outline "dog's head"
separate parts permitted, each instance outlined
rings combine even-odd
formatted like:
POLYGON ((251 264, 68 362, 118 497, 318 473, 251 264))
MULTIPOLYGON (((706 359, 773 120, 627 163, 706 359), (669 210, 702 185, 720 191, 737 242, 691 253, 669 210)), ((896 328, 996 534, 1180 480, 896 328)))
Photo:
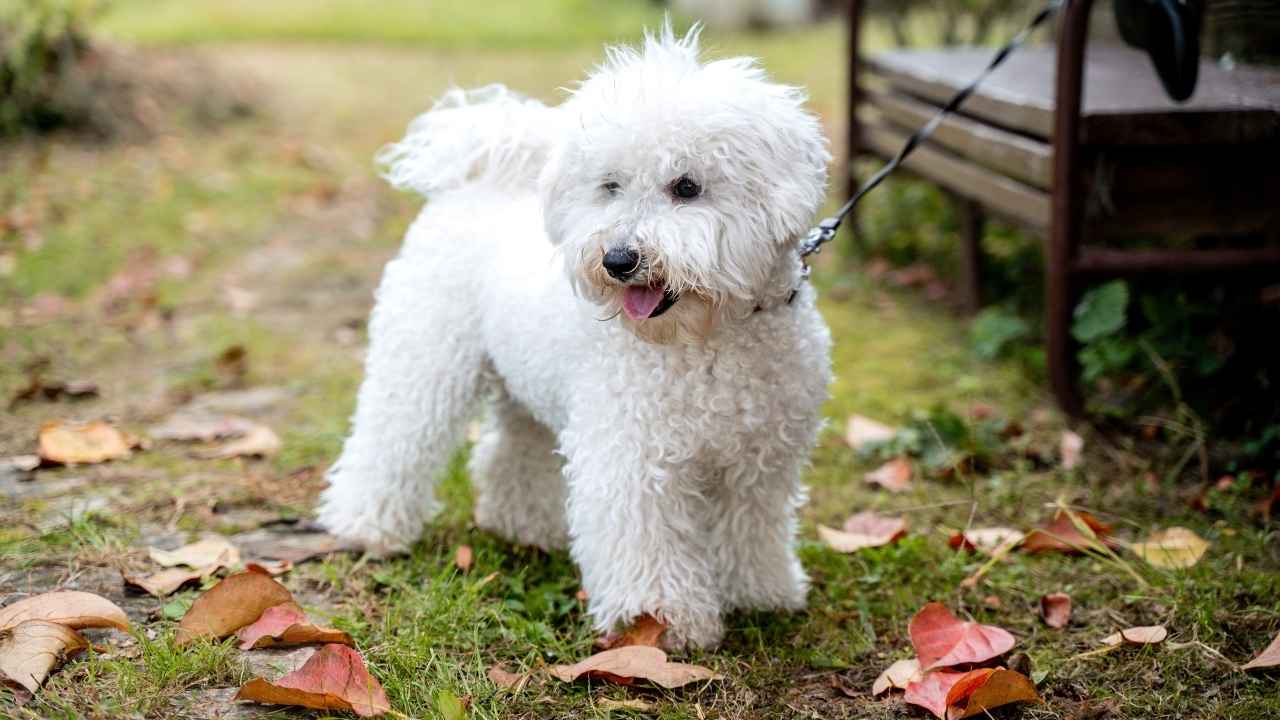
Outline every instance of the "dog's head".
POLYGON ((780 264, 806 232, 824 196, 829 155, 816 118, 804 109, 804 94, 796 88, 772 83, 752 59, 743 58, 700 63, 696 30, 677 40, 669 28, 646 39, 641 49, 610 48, 607 60, 562 105, 565 132, 539 179, 547 231, 564 256, 570 277, 579 294, 602 306, 602 317, 616 316, 640 337, 653 342, 697 341, 708 334, 724 311, 757 304, 780 264))

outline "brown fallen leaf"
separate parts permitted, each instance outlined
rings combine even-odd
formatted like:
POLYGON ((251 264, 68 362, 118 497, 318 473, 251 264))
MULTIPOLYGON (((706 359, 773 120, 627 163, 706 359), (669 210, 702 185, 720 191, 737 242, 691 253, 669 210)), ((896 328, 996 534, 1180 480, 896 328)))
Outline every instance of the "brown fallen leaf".
POLYGON ((1280 635, 1277 635, 1275 639, 1253 659, 1240 669, 1244 670, 1270 668, 1280 666, 1280 635))
POLYGON ((531 673, 513 673, 507 670, 501 665, 494 665, 487 671, 487 676, 497 687, 519 693, 527 683, 531 676, 531 673))
POLYGON ((621 635, 612 633, 597 640, 596 645, 602 649, 606 649, 638 645, 661 647, 661 638, 668 626, 648 613, 640 615, 621 635))
POLYGON ((246 563, 246 570, 256 572, 274 577, 281 575, 289 571, 293 568, 293 563, 288 560, 259 560, 246 563))
POLYGON ((1022 544, 1022 549, 1029 553, 1058 552, 1071 554, 1081 552, 1100 543, 1111 547, 1115 547, 1115 541, 1110 537, 1111 527, 1097 519, 1087 512, 1069 512, 1058 510, 1050 522, 1030 531, 1022 544), (1072 519, 1072 514, 1092 533, 1093 539, 1083 534, 1072 519))
POLYGON ((50 672, 68 658, 88 647, 87 642, 74 630, 62 624, 35 619, 23 621, 13 627, 0 631, 0 681, 9 686, 19 686, 34 695, 50 672))
POLYGON ((197 457, 205 459, 229 459, 239 457, 271 457, 278 453, 281 448, 281 442, 277 434, 270 428, 264 425, 256 425, 243 436, 226 443, 216 448, 196 453, 197 457))
POLYGON ((1062 467, 1066 470, 1073 470, 1080 465, 1085 442, 1081 436, 1071 431, 1067 430, 1062 432, 1059 444, 1059 453, 1062 467))
POLYGON ((957 720, 981 714, 988 715, 988 710, 1018 702, 1041 702, 1031 680, 1021 674, 1004 668, 980 668, 968 672, 949 689, 945 701, 948 720, 957 720))
POLYGON ((925 605, 912 619, 909 626, 909 635, 922 669, 926 670, 968 663, 980 663, 1002 655, 1016 644, 1015 638, 1003 629, 970 621, 961 621, 945 606, 940 603, 935 602, 925 605))
POLYGON ((38 436, 38 454, 44 462, 64 465, 93 464, 129 457, 137 441, 106 422, 75 423, 59 421, 51 421, 41 426, 38 436))
POLYGON ((872 685, 872 696, 877 696, 893 688, 905 690, 909 684, 921 679, 920 663, 918 659, 914 658, 906 660, 900 660, 893 663, 879 675, 872 685))
POLYGON ((380 683, 368 671, 360 654, 346 645, 332 644, 321 647, 303 666, 272 683, 260 677, 254 678, 240 689, 235 698, 264 704, 296 706, 314 709, 352 711, 363 717, 379 716, 392 710, 380 683))
POLYGON ((161 423, 148 428, 147 433, 152 438, 161 440, 210 442, 216 440, 241 437, 245 436, 258 425, 252 421, 239 416, 210 414, 201 412, 181 411, 169 417, 161 423))
POLYGON ((897 541, 907 534, 907 523, 905 517, 888 517, 879 515, 871 511, 865 511, 849 517, 845 522, 842 531, 820 525, 817 532, 827 545, 838 552, 849 553, 867 548, 883 546, 897 541))
POLYGON ((166 597, 189 583, 200 581, 216 572, 222 565, 212 565, 205 568, 190 569, 178 567, 165 569, 151 575, 138 575, 122 574, 123 580, 126 586, 146 593, 156 597, 166 597))
POLYGON ((1183 569, 1195 566, 1211 544, 1191 530, 1183 527, 1172 527, 1165 530, 1154 533, 1144 541, 1131 544, 1130 549, 1141 558, 1154 567, 1165 569, 1183 569))
POLYGON ((940 720, 945 720, 947 711, 946 698, 952 688, 966 673, 943 671, 933 671, 925 674, 918 680, 913 681, 908 684, 903 698, 906 703, 913 704, 928 710, 940 720))
POLYGON ((871 445, 886 442, 895 436, 897 431, 893 428, 866 417, 858 415, 852 415, 848 420, 845 437, 846 441, 853 450, 859 451, 871 445))
POLYGON ((1046 625, 1055 629, 1061 629, 1069 623, 1072 611, 1072 601, 1069 595, 1059 592, 1042 596, 1039 602, 1040 614, 1046 625))
POLYGON ((1025 540, 1025 535, 1020 531, 1012 528, 1002 527, 987 527, 983 528, 973 528, 955 533, 948 540, 949 546, 954 549, 971 551, 978 550, 989 554, 1007 543, 1015 545, 1025 540))
POLYGON ((628 685, 637 680, 646 680, 667 689, 678 688, 693 682, 722 679, 722 676, 707 668, 700 666, 669 662, 666 653, 658 648, 642 645, 634 645, 603 651, 572 665, 556 665, 549 668, 551 675, 564 682, 572 682, 582 677, 586 677, 605 680, 619 684, 628 685))
POLYGON ((268 576, 260 573, 246 571, 227 577, 201 596, 197 598, 180 622, 176 640, 179 645, 185 645, 199 638, 221 639, 256 621, 266 609, 292 601, 291 593, 283 586, 268 576))
POLYGON ((864 480, 869 483, 879 485, 893 492, 903 492, 910 489, 913 472, 913 467, 909 458, 903 456, 899 456, 881 466, 874 471, 864 474, 864 480))
POLYGON ((171 551, 152 547, 147 549, 150 559, 160 565, 166 567, 184 565, 194 568, 205 568, 211 565, 232 566, 240 562, 240 551, 226 538, 219 536, 211 536, 171 551))
POLYGON ((459 546, 455 554, 454 563, 457 568, 464 574, 469 572, 473 563, 473 551, 470 546, 465 544, 459 546))
POLYGON ((1127 628, 1104 638, 1101 642, 1105 645, 1114 647, 1123 644, 1157 644, 1164 641, 1167 637, 1168 633, 1167 629, 1161 625, 1155 626, 1143 626, 1127 628))
POLYGON ((318 626, 311 623, 303 609, 291 601, 265 610, 257 620, 237 631, 237 637, 240 641, 239 649, 246 650, 279 646, 335 643, 354 647, 354 641, 348 633, 334 628, 318 626))
POLYGON ((0 609, 0 632, 28 620, 42 620, 75 629, 112 627, 123 631, 129 630, 129 620, 124 611, 114 603, 96 594, 79 591, 55 591, 26 598, 0 609))

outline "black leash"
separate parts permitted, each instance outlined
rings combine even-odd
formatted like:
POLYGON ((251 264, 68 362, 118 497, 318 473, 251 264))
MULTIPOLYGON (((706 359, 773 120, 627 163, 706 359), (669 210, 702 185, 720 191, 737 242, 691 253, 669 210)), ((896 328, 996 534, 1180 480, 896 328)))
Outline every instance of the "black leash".
POLYGON ((956 110, 989 75, 1005 61, 1012 52, 1020 48, 1034 31, 1068 4, 1071 0, 1050 0, 1048 4, 1035 15, 1028 24, 997 52, 985 70, 966 86, 956 93, 925 125, 910 136, 896 155, 860 187, 858 191, 842 206, 834 216, 822 220, 817 227, 813 228, 799 247, 799 253, 802 258, 818 252, 823 245, 831 241, 850 212, 865 195, 875 188, 890 174, 926 139, 931 135, 945 118, 956 110))

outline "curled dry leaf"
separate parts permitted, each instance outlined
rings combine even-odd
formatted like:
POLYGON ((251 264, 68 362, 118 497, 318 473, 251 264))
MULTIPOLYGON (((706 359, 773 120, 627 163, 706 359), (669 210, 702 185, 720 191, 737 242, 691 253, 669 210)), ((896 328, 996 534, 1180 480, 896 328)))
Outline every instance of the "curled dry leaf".
POLYGON ((187 644, 198 638, 221 639, 254 622, 269 608, 293 601, 291 593, 283 586, 268 576, 257 572, 242 572, 226 578, 195 600, 180 622, 176 640, 179 645, 187 644))
POLYGON ((851 415, 848 421, 845 438, 850 447, 857 451, 874 444, 885 442, 892 439, 897 431, 893 428, 866 417, 858 415, 851 415))
POLYGON ((65 660, 88 647, 87 642, 74 630, 62 624, 40 620, 26 620, 0 632, 0 679, 8 686, 19 686, 31 693, 35 693, 51 671, 65 660))
POLYGON ((881 673, 874 682, 872 688, 872 696, 877 696, 893 688, 905 690, 909 684, 921 679, 920 663, 917 658, 896 661, 881 673))
POLYGON ((1149 564, 1160 569, 1185 569, 1193 566, 1199 561, 1211 544, 1189 529, 1181 527, 1172 527, 1165 530, 1154 533, 1144 541, 1131 544, 1130 549, 1149 564))
POLYGON ((1164 641, 1167 637, 1168 633, 1167 629, 1161 625, 1155 626, 1143 626, 1127 628, 1105 638, 1101 642, 1108 646, 1118 646, 1122 644, 1157 644, 1164 641))
POLYGON ((41 620, 58 624, 74 629, 111 627, 124 631, 129 630, 129 620, 124 611, 111 601, 92 593, 77 591, 56 591, 26 598, 0 609, 0 630, 5 630, 27 620, 41 620))
POLYGON ((513 673, 507 670, 501 665, 494 665, 487 671, 487 676, 497 687, 519 693, 527 683, 530 677, 530 673, 513 673))
POLYGON ((928 604, 913 617, 909 626, 909 634, 923 670, 952 666, 959 664, 984 662, 1003 654, 1012 648, 1016 642, 1013 636, 1001 628, 958 619, 943 604, 934 602, 928 604))
POLYGON ((1046 625, 1055 629, 1061 629, 1069 623, 1072 611, 1072 601, 1069 595, 1060 592, 1045 595, 1040 598, 1040 614, 1046 625))
POLYGON ((557 665, 549 667, 549 672, 558 679, 565 682, 572 682, 582 677, 601 679, 627 686, 636 680, 646 680, 662 687, 672 689, 684 686, 693 682, 722 679, 722 676, 704 667, 679 663, 669 662, 665 653, 659 648, 641 645, 633 645, 603 651, 572 665, 557 665))
POLYGON ((123 581, 127 587, 149 594, 155 597, 165 597, 175 592, 185 585, 202 580, 210 576, 220 569, 221 565, 212 565, 204 568, 190 569, 178 567, 166 569, 150 575, 135 575, 123 574, 123 581))
POLYGON ((1022 674, 1003 668, 981 668, 968 672, 950 688, 945 699, 948 720, 957 720, 981 714, 988 715, 988 710, 1018 702, 1040 702, 1039 697, 1032 682, 1022 674))
POLYGON ((1111 527, 1086 512, 1069 512, 1058 510, 1050 522, 1032 530, 1022 544, 1022 550, 1032 553, 1052 552, 1077 553, 1101 543, 1111 547, 1116 544, 1110 536, 1111 527), (1086 536, 1072 519, 1072 515, 1093 534, 1093 538, 1086 536))
POLYGON ((892 492, 902 492, 910 489, 913 472, 913 467, 908 457, 900 456, 891 460, 873 471, 864 475, 864 480, 869 483, 879 485, 892 492))
POLYGON ((207 451, 197 453, 197 456, 206 459, 227 459, 239 457, 271 457, 278 453, 281 448, 281 441, 277 434, 270 428, 264 425, 255 424, 244 436, 207 451))
POLYGON ((129 457, 136 441, 125 433, 105 422, 74 423, 59 421, 44 423, 38 433, 38 454, 44 462, 69 465, 82 464, 93 464, 129 457))
POLYGON ((1280 666, 1280 635, 1277 635, 1267 647, 1256 657, 1246 664, 1242 666, 1243 670, 1270 668, 1280 666))
POLYGON ((148 428, 147 433, 150 437, 162 440, 211 442, 215 440, 242 437, 250 432, 257 425, 252 421, 238 416, 218 415, 198 412, 184 411, 172 415, 160 424, 148 428))
POLYGON ((1025 536, 1022 532, 1012 528, 1002 527, 989 527, 985 528, 973 528, 955 533, 949 538, 948 543, 951 548, 959 550, 979 550, 989 554, 1006 544, 1015 545, 1023 541, 1025 536))
POLYGON ((597 640, 596 645, 603 649, 607 649, 637 645, 656 647, 661 647, 661 638, 669 626, 647 613, 636 618, 630 626, 621 634, 611 633, 597 640))
POLYGON ((391 707, 379 682, 371 676, 358 652, 344 645, 332 644, 321 647, 303 666, 273 682, 260 678, 255 678, 241 688, 235 698, 265 704, 298 706, 312 709, 352 711, 363 717, 379 716, 390 711, 391 707))
POLYGON ((149 556, 153 562, 165 567, 184 565, 194 568, 203 568, 211 565, 230 566, 240 563, 240 551, 226 538, 219 536, 211 536, 170 551, 152 547, 147 549, 149 556))
POLYGON ((459 546, 455 554, 454 563, 457 568, 463 573, 469 572, 473 564, 474 557, 472 548, 468 545, 463 544, 459 546))
POLYGON ((833 549, 839 552, 848 553, 867 548, 883 546, 901 539, 907 532, 907 523, 905 517, 888 517, 879 515, 871 511, 865 511, 849 517, 845 522, 842 531, 819 525, 818 532, 821 538, 833 549))
POLYGON ((903 698, 906 703, 917 705, 928 710, 941 720, 945 720, 947 710, 946 699, 950 690, 966 673, 943 671, 933 671, 925 674, 918 680, 909 683, 904 694, 903 698))
POLYGON ((1059 451, 1062 468, 1066 470, 1075 469, 1080 464, 1084 447, 1084 439, 1079 435, 1069 430, 1062 433, 1059 444, 1059 451))
POLYGON ((279 646, 335 643, 354 647, 354 641, 348 633, 334 628, 318 626, 311 623, 303 609, 291 601, 265 610, 257 620, 237 631, 240 649, 245 650, 279 646))

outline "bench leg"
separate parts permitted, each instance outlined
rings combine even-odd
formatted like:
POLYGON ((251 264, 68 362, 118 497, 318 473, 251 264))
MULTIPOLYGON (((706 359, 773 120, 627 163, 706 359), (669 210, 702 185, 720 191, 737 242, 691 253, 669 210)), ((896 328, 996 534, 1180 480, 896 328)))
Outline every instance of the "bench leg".
POLYGON ((960 256, 962 292, 961 300, 967 312, 977 312, 982 307, 982 290, 981 286, 983 262, 981 244, 985 223, 985 216, 980 206, 972 200, 956 197, 955 201, 959 217, 961 239, 960 256))
POLYGON ((1079 371, 1077 355, 1078 347, 1071 334, 1071 325, 1074 309, 1079 297, 1079 290, 1070 270, 1067 249, 1057 245, 1067 242, 1060 232, 1052 232, 1050 240, 1050 250, 1046 264, 1045 309, 1046 354, 1051 389, 1061 409, 1071 417, 1081 417, 1084 412, 1084 404, 1078 383, 1079 371))

